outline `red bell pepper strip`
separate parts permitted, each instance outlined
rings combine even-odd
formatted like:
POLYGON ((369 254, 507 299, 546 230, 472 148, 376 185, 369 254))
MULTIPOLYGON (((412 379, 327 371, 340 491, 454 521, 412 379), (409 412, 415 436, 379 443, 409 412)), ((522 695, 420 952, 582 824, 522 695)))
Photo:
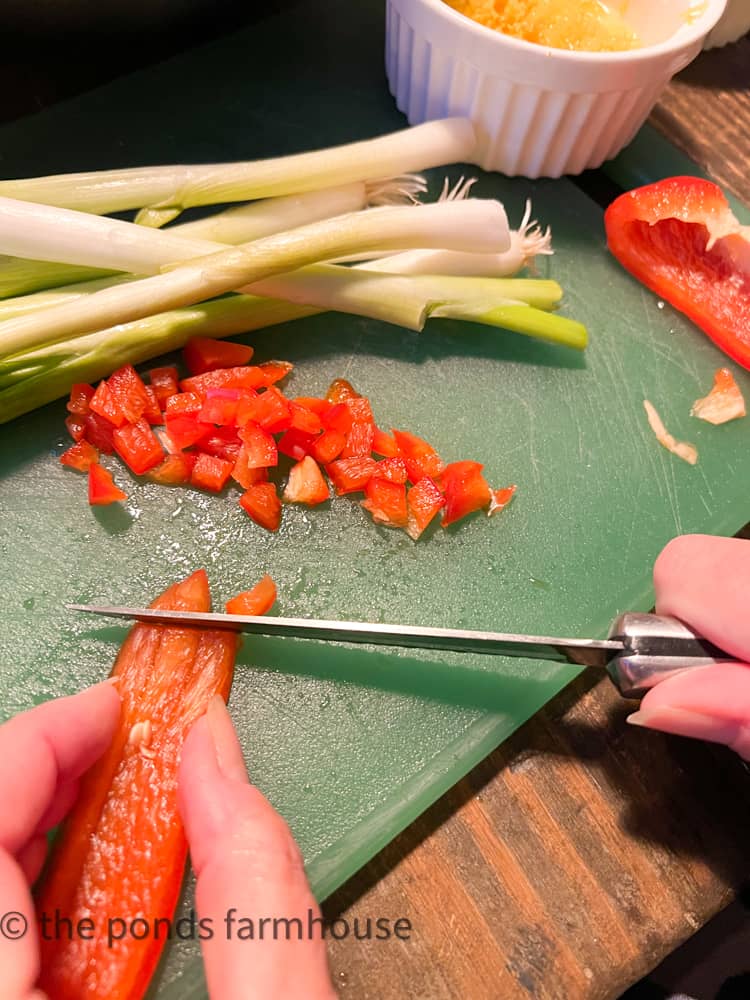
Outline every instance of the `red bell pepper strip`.
POLYGON ((630 273, 654 292, 686 315, 728 355, 746 368, 750 368, 750 240, 732 213, 727 200, 718 186, 709 181, 693 177, 673 177, 623 194, 607 208, 604 219, 608 245, 611 252, 630 273))
POLYGON ((267 574, 249 590, 238 594, 227 603, 225 609, 228 614, 255 616, 266 614, 276 601, 277 593, 277 588, 272 578, 267 574))
POLYGON ((88 501, 91 506, 101 506, 127 499, 127 495, 115 485, 111 473, 98 463, 93 463, 89 466, 88 475, 88 501))
POLYGON ((250 361, 254 352, 252 347, 242 344, 209 338, 192 338, 185 346, 183 350, 183 356, 191 375, 199 375, 216 369, 234 367, 245 365, 250 361))
MULTIPOLYGON (((82 780, 81 787, 38 892, 37 914, 70 919, 74 928, 86 920, 94 923, 94 934, 42 935, 40 987, 53 1000, 140 1000, 145 993, 168 935, 151 933, 138 940, 135 934, 117 932, 113 941, 111 918, 122 918, 127 926, 139 916, 153 928, 155 920, 173 917, 186 861, 187 845, 177 806, 177 769, 183 742, 192 724, 204 713, 213 695, 228 697, 238 642, 235 633, 137 624, 127 636, 113 668, 122 702, 120 723, 110 748, 82 780)), ((200 612, 210 611, 210 593, 204 570, 171 587, 150 606, 161 609, 200 612)))

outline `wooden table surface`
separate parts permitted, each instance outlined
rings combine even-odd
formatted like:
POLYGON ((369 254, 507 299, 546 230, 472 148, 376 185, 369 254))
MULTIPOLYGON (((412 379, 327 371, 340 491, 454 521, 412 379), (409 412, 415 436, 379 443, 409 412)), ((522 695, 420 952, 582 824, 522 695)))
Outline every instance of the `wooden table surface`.
MULTIPOLYGON (((747 845, 750 840, 750 775, 728 750, 629 728, 623 721, 629 709, 606 680, 584 673, 385 849, 324 905, 326 917, 406 917, 413 927, 409 940, 331 942, 330 957, 335 982, 343 998, 454 1000, 607 1000, 618 996, 727 904, 747 877, 747 845)), ((670 86, 651 121, 724 185, 750 204, 750 38, 732 47, 703 55, 670 86)), ((37 39, 8 47, 0 72, 4 100, 0 120, 19 116, 191 44, 194 36, 173 30, 168 39, 141 40, 121 57, 107 43, 89 47, 86 57, 74 59, 59 46, 40 53, 37 39)), ((291 0, 268 0, 267 10, 291 0)))

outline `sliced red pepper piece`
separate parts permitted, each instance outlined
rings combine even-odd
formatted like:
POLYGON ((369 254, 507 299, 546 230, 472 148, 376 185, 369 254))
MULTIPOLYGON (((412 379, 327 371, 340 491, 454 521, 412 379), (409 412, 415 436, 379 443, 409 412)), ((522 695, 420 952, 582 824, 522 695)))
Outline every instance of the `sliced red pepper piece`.
POLYGON ((286 377, 293 369, 294 365, 287 361, 272 360, 264 362, 258 366, 266 380, 265 384, 270 385, 274 384, 286 377))
POLYGON ((281 522, 281 504, 274 484, 267 482, 251 485, 239 500, 240 504, 253 521, 270 531, 274 532, 278 530, 281 522))
POLYGON ((315 412, 292 401, 289 403, 291 412, 291 423, 290 428, 298 430, 310 434, 319 434, 323 429, 323 425, 319 415, 315 412))
POLYGON ((82 416, 78 414, 70 414, 65 420, 66 429, 73 440, 77 442, 84 438, 86 434, 86 419, 82 416))
POLYGON ((149 471, 148 477, 154 481, 163 485, 184 485, 189 482, 192 470, 198 456, 193 454, 181 452, 167 455, 163 462, 149 471))
POLYGON ((92 444, 101 452, 105 454, 111 454, 114 450, 113 434, 115 429, 114 425, 94 412, 90 412, 84 419, 86 439, 92 444))
POLYGON ((369 400, 365 397, 361 396, 351 398, 347 398, 344 402, 352 416, 353 422, 362 422, 374 424, 374 418, 369 400))
POLYGON ((192 414, 197 416, 203 405, 203 396, 197 392, 187 391, 186 392, 176 393, 167 399, 165 407, 165 414, 192 414))
POLYGON ((214 427, 210 425, 203 425, 209 427, 208 432, 196 442, 196 446, 200 451, 234 463, 238 455, 242 444, 237 429, 233 427, 214 427))
POLYGON ((349 399, 359 398, 359 394, 348 381, 342 378, 336 378, 330 385, 326 393, 325 399, 331 403, 341 403, 349 399))
POLYGON ((98 463, 93 463, 89 466, 88 475, 88 501, 90 505, 108 505, 115 502, 127 499, 127 495, 115 485, 110 472, 98 463))
POLYGON ((312 506, 322 503, 330 498, 329 488, 315 460, 308 455, 292 467, 282 498, 286 502, 306 504, 312 506))
POLYGON ((180 387, 183 392, 196 392, 204 395, 209 388, 232 388, 254 390, 268 384, 267 378, 259 367, 252 366, 219 369, 194 376, 181 380, 180 387))
POLYGON ((296 397, 290 401, 309 410, 321 417, 331 409, 331 404, 324 399, 316 397, 296 397))
POLYGON ((517 488, 515 484, 511 486, 499 489, 492 489, 490 492, 490 504, 488 510, 488 516, 492 516, 505 508, 510 502, 517 488))
POLYGON ((728 355, 746 368, 750 368, 750 244, 720 188, 709 181, 694 177, 673 177, 624 193, 607 208, 604 219, 609 249, 623 267, 660 297, 685 314, 728 355))
POLYGON ((241 447, 231 473, 233 479, 246 490, 251 486, 257 483, 268 481, 268 470, 264 467, 257 467, 248 465, 249 457, 247 446, 243 444, 241 447))
POLYGON ((348 407, 343 403, 333 404, 327 412, 321 417, 324 428, 336 431, 345 435, 349 432, 353 423, 353 418, 348 407))
POLYGON ((228 614, 259 616, 267 613, 276 601, 277 595, 277 588, 272 578, 267 574, 249 590, 242 592, 227 602, 225 609, 228 614))
POLYGON ((335 460, 326 467, 326 472, 331 480, 338 495, 343 495, 348 493, 362 491, 369 480, 375 473, 377 463, 370 457, 353 457, 335 460))
POLYGON ((123 427, 115 429, 113 436, 115 450, 119 456, 136 475, 140 475, 157 465, 163 460, 165 453, 162 446, 145 419, 142 418, 133 424, 128 424, 123 427))
POLYGON ((392 458, 387 458, 377 462, 375 476, 397 483, 406 483, 408 478, 406 466, 403 460, 399 456, 392 458))
POLYGON ((125 365, 114 372, 107 380, 107 385, 118 408, 128 422, 135 423, 142 417, 149 404, 149 400, 144 383, 132 365, 125 365))
POLYGON ((437 485, 431 477, 424 477, 408 490, 407 497, 408 520, 406 530, 412 539, 417 540, 436 515, 445 506, 446 501, 437 485))
POLYGON ((257 424, 250 422, 240 429, 240 437, 245 446, 245 461, 248 468, 270 467, 278 464, 278 450, 276 442, 270 434, 257 424))
POLYGON ((399 453, 398 445, 393 437, 375 426, 372 447, 373 452, 387 458, 397 457, 399 453))
POLYGON ((310 452, 317 462, 322 465, 326 466, 339 456, 346 442, 346 435, 335 430, 325 430, 323 434, 316 438, 313 443, 310 452))
POLYGON ((372 453, 373 443, 374 425, 368 422, 354 421, 346 438, 346 443, 341 453, 341 458, 346 458, 356 456, 368 456, 372 453))
POLYGON ((231 475, 233 467, 233 462, 211 455, 202 453, 198 455, 190 475, 190 483, 197 488, 217 493, 223 489, 231 475))
POLYGON ((149 372, 149 380, 151 386, 154 390, 162 408, 165 406, 167 399, 179 392, 179 377, 177 368, 174 366, 164 366, 153 369, 149 372))
POLYGON ((374 477, 367 482, 364 489, 366 500, 362 501, 361 506, 370 512, 375 523, 388 527, 403 528, 407 526, 407 504, 406 485, 374 477))
POLYGON ((178 449, 182 449, 190 447, 205 437, 207 433, 213 430, 212 426, 201 423, 197 418, 197 414, 186 413, 182 414, 178 413, 174 414, 166 413, 165 422, 167 433, 174 447, 178 449))
POLYGON ((66 405, 69 412, 83 416, 87 415, 90 410, 90 402, 94 395, 95 391, 93 387, 87 383, 76 383, 71 388, 69 400, 66 405))
POLYGON ((148 399, 148 405, 143 412, 143 416, 150 425, 160 425, 164 422, 160 404, 154 388, 149 385, 143 386, 148 399))
POLYGON ((291 407, 289 402, 279 390, 272 386, 263 392, 244 400, 238 409, 237 422, 241 425, 248 421, 252 421, 258 424, 270 433, 278 433, 288 429, 292 422, 291 407))
POLYGON ((490 488, 482 474, 483 465, 472 461, 458 461, 446 466, 441 476, 441 483, 445 494, 446 505, 441 524, 444 528, 475 511, 487 507, 490 502, 490 488))
POLYGON ((299 461, 307 455, 311 453, 317 439, 317 435, 308 433, 295 429, 290 429, 281 437, 278 443, 278 449, 280 453, 299 461))
POLYGON ((114 427, 121 427, 127 422, 127 418, 118 403, 112 390, 107 381, 101 381, 89 403, 91 412, 106 420, 114 427))
POLYGON ((199 413, 199 418, 202 422, 215 424, 223 426, 232 426, 236 424, 237 413, 240 402, 243 398, 249 398, 242 390, 230 388, 211 388, 206 391, 205 399, 199 413))
POLYGON ((82 439, 65 451, 60 457, 61 464, 79 471, 88 471, 91 464, 98 461, 99 455, 98 450, 85 439, 82 439))
POLYGON ((399 452, 405 463, 409 480, 414 484, 425 476, 435 478, 440 475, 444 468, 444 464, 436 450, 424 440, 406 431, 393 430, 393 435, 398 447, 399 452))
MULTIPOLYGON (((173 919, 187 857, 187 844, 177 804, 177 769, 186 735, 217 693, 226 701, 230 689, 238 642, 236 633, 139 624, 127 636, 114 665, 122 707, 119 725, 109 749, 85 775, 38 892, 37 914, 54 914, 74 928, 94 924, 93 934, 42 934, 40 986, 46 996, 60 1000, 139 1000, 146 993, 168 934, 150 933, 144 937, 126 934, 113 943, 108 922, 118 916, 128 922, 137 914, 147 919, 152 927, 173 919)), ((201 570, 170 588, 150 606, 163 610, 206 612, 211 609, 206 573, 201 570)))
POLYGON ((216 369, 237 367, 245 365, 251 360, 254 352, 252 347, 239 343, 209 338, 196 337, 188 341, 183 350, 183 356, 188 369, 192 375, 199 375, 216 369))

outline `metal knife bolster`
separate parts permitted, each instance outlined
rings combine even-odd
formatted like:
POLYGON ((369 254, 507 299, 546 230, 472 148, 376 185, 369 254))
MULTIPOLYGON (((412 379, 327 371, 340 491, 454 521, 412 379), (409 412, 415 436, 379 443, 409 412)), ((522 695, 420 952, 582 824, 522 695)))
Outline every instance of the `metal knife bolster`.
POLYGON ((671 617, 639 613, 624 613, 614 620, 608 638, 623 642, 624 650, 616 654, 607 664, 607 671, 618 690, 625 698, 640 698, 650 689, 668 677, 682 672, 687 668, 707 666, 730 659, 726 653, 693 632, 681 621, 671 617))

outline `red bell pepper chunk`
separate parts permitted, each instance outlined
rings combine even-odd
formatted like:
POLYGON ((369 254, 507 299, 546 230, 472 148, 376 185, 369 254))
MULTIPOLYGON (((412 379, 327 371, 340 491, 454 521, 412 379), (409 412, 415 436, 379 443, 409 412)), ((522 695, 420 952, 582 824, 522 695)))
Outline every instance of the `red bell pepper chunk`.
POLYGON ((287 361, 272 360, 263 363, 258 366, 265 378, 265 384, 270 385, 274 384, 286 377, 293 369, 294 365, 287 361))
POLYGON ((750 368, 750 241, 741 234, 739 225, 719 187, 709 181, 694 177, 673 177, 624 193, 606 209, 604 220, 609 249, 623 267, 660 297, 685 314, 729 356, 746 368, 750 368))
POLYGON ((76 383, 71 388, 69 400, 66 405, 69 412, 73 414, 84 416, 88 414, 90 410, 90 402, 94 395, 95 391, 93 387, 87 383, 76 383))
POLYGON ((205 400, 199 412, 199 418, 202 422, 215 424, 223 426, 234 425, 236 421, 239 404, 245 395, 242 390, 230 388, 211 388, 206 391, 205 400))
POLYGON ((353 418, 351 412, 344 402, 333 404, 321 419, 325 429, 332 430, 347 435, 353 423, 353 418))
POLYGON ((407 526, 407 497, 405 484, 396 483, 389 480, 373 477, 366 483, 364 490, 367 499, 361 502, 361 506, 370 512, 375 523, 388 527, 403 528, 407 526))
POLYGON ((408 490, 407 497, 408 520, 406 530, 412 539, 417 540, 436 515, 445 506, 446 501, 434 480, 429 477, 424 477, 408 490))
POLYGON ((165 406, 167 399, 179 392, 179 377, 177 368, 174 366, 164 366, 153 369, 149 372, 149 377, 150 385, 154 390, 162 408, 165 406))
POLYGON ((377 463, 370 457, 352 457, 337 460, 329 464, 326 468, 326 472, 331 480, 338 495, 343 495, 348 493, 362 491, 369 480, 375 473, 377 463))
POLYGON ((212 426, 201 423, 197 418, 197 414, 187 413, 183 414, 179 413, 174 414, 166 413, 165 422, 167 433, 174 447, 178 449, 182 449, 190 447, 205 437, 208 432, 213 430, 212 426))
POLYGON ((240 437, 245 446, 246 462, 248 468, 254 468, 274 466, 278 464, 278 450, 276 442, 270 434, 257 424, 250 422, 240 429, 240 437))
POLYGON ((309 506, 313 506, 330 499, 330 491, 317 464, 309 454, 291 468, 282 499, 287 502, 305 504, 309 506))
POLYGON ((316 397, 296 397, 290 401, 309 410, 321 417, 331 409, 331 404, 324 399, 316 397))
MULTIPOLYGON (((168 936, 163 927, 173 920, 187 857, 187 845, 177 802, 177 769, 186 735, 217 693, 226 701, 230 689, 238 642, 236 633, 136 624, 127 637, 113 666, 122 703, 119 725, 109 748, 81 779, 77 796, 38 890, 37 917, 58 915, 62 926, 73 927, 73 934, 41 934, 39 985, 45 996, 59 1000, 138 1000, 145 995, 168 936), (107 934, 108 922, 120 917, 128 924, 135 914, 144 917, 153 931, 145 936, 126 934, 113 943, 107 934), (75 933, 75 928, 94 926, 93 933, 75 933)), ((202 570, 169 588, 151 607, 199 613, 211 610, 207 575, 202 570)))
POLYGON ((249 590, 239 594, 227 602, 225 609, 228 614, 259 616, 267 613, 276 601, 277 593, 277 588, 272 578, 267 574, 249 590))
POLYGON ((266 377, 260 367, 250 366, 218 369, 181 380, 180 387, 183 392, 195 392, 204 395, 209 388, 220 388, 255 389, 268 384, 266 377))
POLYGON ((161 444, 154 434, 146 420, 142 418, 133 424, 128 424, 123 427, 115 429, 113 436, 115 450, 120 457, 136 475, 140 475, 152 468, 163 460, 165 453, 161 444))
POLYGON ((317 439, 317 435, 308 433, 295 429, 291 429, 282 435, 278 443, 278 449, 280 453, 299 461, 307 455, 311 453, 317 439))
POLYGON ((80 415, 76 414, 70 414, 65 420, 66 428, 72 439, 77 442, 84 438, 86 434, 86 419, 80 415))
POLYGON ((362 422, 374 424, 374 419, 370 403, 366 397, 359 396, 347 399, 344 402, 352 416, 353 422, 362 422))
POLYGON ((386 458, 392 458, 399 455, 399 449, 395 440, 392 436, 378 428, 375 427, 373 436, 372 451, 386 458))
POLYGON ((82 439, 65 451, 60 457, 61 464, 79 471, 88 471, 92 463, 98 462, 99 455, 98 450, 85 439, 82 439))
POLYGON ((310 434, 319 434, 323 429, 323 425, 319 415, 313 411, 292 401, 289 403, 291 412, 291 429, 295 429, 310 434))
POLYGON ((313 441, 310 453, 319 464, 326 466, 339 456, 346 443, 346 435, 335 430, 327 430, 313 441))
POLYGON ((356 456, 368 456, 372 453, 373 444, 374 424, 360 421, 354 421, 346 438, 346 443, 341 453, 341 458, 346 458, 356 456))
POLYGON ((149 385, 143 386, 148 399, 148 404, 143 412, 143 416, 150 425, 160 425, 164 422, 160 404, 154 388, 149 385))
POLYGON ((188 369, 192 375, 199 375, 221 368, 230 368, 245 365, 251 360, 254 352, 252 347, 239 343, 209 338, 196 337, 187 342, 183 350, 183 356, 188 369))
POLYGON ((90 412, 84 419, 85 431, 85 438, 100 451, 105 454, 111 454, 114 450, 113 434, 115 429, 114 425, 99 415, 94 412, 90 412))
POLYGON ((237 421, 240 426, 246 422, 251 421, 258 424, 270 433, 278 433, 288 429, 292 422, 291 407, 288 401, 279 390, 272 386, 263 392, 244 400, 238 410, 237 421))
POLYGON ((203 398, 199 393, 190 391, 180 393, 176 393, 167 399, 165 407, 165 414, 192 414, 197 416, 203 405, 203 398))
POLYGON ((441 524, 445 527, 475 511, 488 506, 491 498, 489 486, 482 474, 483 466, 479 463, 468 461, 458 461, 446 466, 441 476, 441 482, 444 492, 446 505, 441 524))
POLYGON ((90 505, 108 505, 115 502, 127 499, 127 495, 114 484, 112 476, 107 469, 97 463, 93 463, 89 466, 88 475, 88 501, 90 505))
POLYGON ((112 390, 107 381, 101 381, 89 403, 90 411, 108 421, 112 426, 117 427, 123 426, 127 422, 127 418, 118 403, 112 390))
POLYGON ((274 485, 268 482, 251 485, 239 500, 240 504, 254 522, 270 531, 274 532, 278 530, 281 522, 281 504, 274 485))
POLYGON ((126 421, 134 423, 140 419, 149 405, 149 400, 144 383, 132 365, 125 365, 114 372, 107 380, 107 385, 111 391, 115 403, 124 416, 126 421))
POLYGON ((229 427, 212 427, 209 432, 197 441, 196 446, 199 451, 234 463, 240 451, 242 444, 235 428, 229 427))
POLYGON ((198 488, 217 493, 223 489, 231 475, 234 462, 211 455, 202 453, 198 455, 190 475, 190 481, 192 485, 198 488))
POLYGON ((409 480, 415 485, 424 475, 435 479, 443 471, 444 465, 436 450, 424 440, 408 432, 393 429, 393 435, 398 447, 399 452, 405 463, 409 480))
POLYGON ((194 454, 181 452, 167 455, 163 462, 149 471, 147 476, 152 480, 163 485, 185 485, 190 481, 191 473, 198 456, 194 454))
POLYGON ((375 476, 397 483, 406 483, 408 478, 406 466, 403 460, 398 456, 393 458, 387 458, 377 462, 376 467, 375 476))
POLYGON ((359 398, 359 394, 347 380, 340 378, 336 378, 330 385, 326 393, 325 399, 331 403, 341 403, 349 399, 359 398))
POLYGON ((268 481, 268 472, 267 468, 248 465, 249 457, 247 446, 243 444, 235 461, 231 474, 233 479, 246 490, 251 486, 257 483, 268 481))
POLYGON ((505 508, 511 500, 517 488, 515 484, 508 487, 499 489, 492 489, 490 492, 490 504, 488 510, 488 516, 492 516, 505 508))

